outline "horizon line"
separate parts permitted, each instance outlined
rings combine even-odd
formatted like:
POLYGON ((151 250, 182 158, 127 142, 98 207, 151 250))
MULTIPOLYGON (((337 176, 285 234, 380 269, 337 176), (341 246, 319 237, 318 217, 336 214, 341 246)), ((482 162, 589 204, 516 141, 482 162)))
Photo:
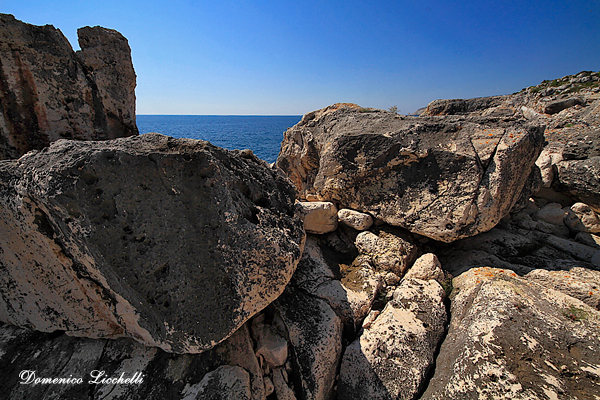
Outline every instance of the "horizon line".
POLYGON ((286 116, 293 117, 302 116, 305 114, 136 114, 136 118, 138 116, 267 116, 271 117, 286 116))

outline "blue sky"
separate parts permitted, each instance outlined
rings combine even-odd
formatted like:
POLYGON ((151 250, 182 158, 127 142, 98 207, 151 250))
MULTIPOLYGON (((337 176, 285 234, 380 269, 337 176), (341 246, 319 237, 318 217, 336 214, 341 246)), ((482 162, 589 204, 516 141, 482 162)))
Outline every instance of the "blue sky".
POLYGON ((55 2, 36 0, 0 0, 0 12, 12 14, 19 20, 37 25, 51 24, 60 29, 77 49, 77 27, 98 25, 118 30, 129 40, 137 78, 137 114, 299 115, 338 102, 354 102, 364 107, 387 108, 395 104, 403 113, 412 112, 438 98, 467 98, 511 93, 540 82, 585 70, 600 71, 600 0, 496 1, 274 1, 213 1, 148 0, 142 1, 84 0, 55 2))

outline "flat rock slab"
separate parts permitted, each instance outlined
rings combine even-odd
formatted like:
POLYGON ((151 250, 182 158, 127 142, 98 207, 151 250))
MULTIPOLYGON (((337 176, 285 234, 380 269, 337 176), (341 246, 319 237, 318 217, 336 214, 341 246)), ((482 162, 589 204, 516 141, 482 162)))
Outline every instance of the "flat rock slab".
POLYGON ((167 351, 196 353, 206 350, 228 337, 246 321, 282 294, 300 259, 305 237, 300 218, 294 215, 294 189, 285 177, 248 152, 231 152, 202 141, 171 138, 157 134, 146 135, 103 142, 82 142, 62 140, 39 152, 30 153, 18 160, 0 162, 0 305, 0 321, 44 331, 62 330, 71 335, 90 337, 129 337, 147 345, 157 346, 167 351))
POLYGON ((301 197, 311 201, 332 201, 340 207, 365 212, 392 225, 396 225, 439 241, 449 242, 489 230, 507 214, 519 198, 543 145, 543 128, 516 121, 504 122, 498 118, 468 117, 404 117, 388 112, 338 104, 308 114, 295 126, 286 131, 276 165, 287 173, 298 189, 301 197))
POLYGON ((600 312, 552 282, 553 276, 521 277, 509 270, 483 267, 469 270, 453 280, 454 290, 452 294, 451 319, 448 335, 442 345, 436 363, 435 373, 421 399, 479 399, 483 398, 506 399, 592 399, 600 396, 600 312))

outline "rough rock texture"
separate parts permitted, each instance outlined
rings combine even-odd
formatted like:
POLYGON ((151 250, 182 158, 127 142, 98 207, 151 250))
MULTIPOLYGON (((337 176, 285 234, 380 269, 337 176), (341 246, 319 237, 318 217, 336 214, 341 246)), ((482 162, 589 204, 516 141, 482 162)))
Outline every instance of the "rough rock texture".
POLYGON ((338 211, 338 220, 348 226, 354 229, 361 231, 369 229, 373 224, 373 218, 368 214, 358 212, 358 211, 346 209, 342 209, 338 211))
MULTIPOLYGON (((545 136, 547 143, 543 153, 537 163, 542 171, 543 186, 548 188, 554 179, 554 170, 558 168, 562 161, 578 160, 583 161, 600 155, 600 72, 583 71, 577 74, 543 82, 510 95, 484 98, 451 100, 437 100, 431 103, 424 115, 477 117, 490 116, 502 109, 504 115, 497 115, 507 122, 522 120, 528 120, 532 123, 546 126, 545 136)), ((597 169, 592 161, 582 163, 567 163, 562 168, 567 175, 565 183, 552 186, 555 190, 564 191, 577 200, 588 202, 588 197, 597 193, 597 169), (592 173, 586 177, 586 170, 592 173), (589 185, 595 185, 595 190, 589 185)))
POLYGON ((243 368, 232 366, 221 366, 205 375, 201 382, 184 390, 182 400, 228 400, 232 399, 247 400, 251 400, 250 376, 243 368))
POLYGON ((0 159, 16 158, 33 149, 40 149, 61 138, 88 140, 101 140, 129 136, 138 134, 135 118, 135 93, 136 79, 127 40, 118 32, 100 27, 82 28, 78 32, 81 51, 75 53, 62 33, 51 25, 35 26, 20 22, 11 15, 0 14, 0 159))
POLYGON ((388 228, 378 230, 376 234, 370 231, 362 232, 356 236, 355 244, 359 252, 369 258, 371 263, 378 271, 390 271, 401 277, 404 273, 416 259, 418 255, 418 249, 416 245, 411 242, 409 237, 398 230, 388 228))
POLYGON ((595 263, 594 257, 600 249, 600 245, 590 245, 536 230, 523 229, 512 224, 501 228, 497 227, 490 231, 472 238, 468 238, 457 242, 450 247, 440 248, 437 254, 445 270, 456 276, 473 267, 486 266, 509 269, 521 275, 526 274, 534 269, 565 270, 575 267, 582 267, 593 270, 599 268, 600 264, 595 263))
POLYGON ((298 210, 304 221, 304 228, 307 233, 320 234, 328 233, 336 230, 338 225, 338 219, 337 215, 338 211, 335 205, 330 202, 298 202, 297 205, 298 210))
POLYGON ((276 301, 275 306, 279 311, 289 333, 289 338, 293 351, 292 363, 295 375, 291 378, 295 383, 296 392, 301 393, 300 398, 310 400, 325 400, 330 399, 333 392, 337 371, 341 357, 342 347, 342 321, 327 302, 316 297, 306 294, 299 290, 289 286, 281 297, 276 301))
POLYGON ((477 399, 486 398, 509 399, 592 399, 600 396, 600 338, 598 334, 600 327, 600 312, 581 301, 562 292, 545 287, 532 280, 521 278, 511 271, 489 268, 475 268, 454 279, 454 288, 451 311, 452 317, 448 334, 437 358, 435 373, 422 399, 477 399))
POLYGON ((308 236, 302 258, 290 284, 313 296, 326 301, 341 319, 343 323, 353 331, 359 326, 368 313, 382 285, 382 277, 367 263, 355 262, 351 265, 330 263, 325 257, 324 252, 328 250, 326 246, 319 243, 318 238, 308 236))
MULTIPOLYGON (((84 400, 148 400, 181 399, 191 396, 210 383, 217 383, 211 380, 229 369, 243 376, 244 386, 250 386, 252 400, 266 400, 262 371, 254 354, 252 340, 245 325, 226 340, 212 349, 201 354, 170 354, 156 348, 144 346, 129 339, 108 340, 69 337, 60 332, 50 333, 35 332, 22 328, 0 324, 0 373, 3 378, 0 382, 0 390, 5 400, 38 399, 84 400), (82 378, 81 384, 21 384, 20 371, 35 371, 36 378, 82 378), (121 377, 125 379, 139 377, 137 383, 123 384, 102 383, 101 379, 111 379, 121 377), (94 371, 105 372, 94 384, 87 383, 96 378, 94 371)), ((216 398, 231 399, 240 397, 201 397, 197 398, 216 398)))
POLYGON ((564 222, 572 231, 579 232, 596 233, 600 232, 600 219, 596 213, 586 204, 578 202, 572 205, 568 210, 564 222))
POLYGON ((404 279, 413 279, 430 280, 434 279, 440 283, 444 281, 445 277, 440 261, 435 254, 427 253, 418 258, 409 270, 404 277, 404 279))
POLYGON ((299 123, 286 131, 276 165, 287 173, 298 189, 301 197, 310 200, 332 201, 341 207, 366 212, 386 222, 440 241, 448 242, 489 230, 507 214, 518 199, 542 148, 543 128, 524 122, 506 123, 496 118, 450 117, 443 119, 431 117, 403 117, 390 112, 363 109, 341 105, 335 105, 306 115, 299 123))
POLYGON ((426 281, 415 279, 409 279, 403 281, 394 294, 394 299, 388 303, 374 321, 367 324, 358 339, 347 347, 342 360, 338 389, 338 400, 363 399, 414 399, 420 391, 426 376, 434 361, 434 354, 445 331, 446 311, 443 301, 445 292, 435 280, 426 281))
POLYGON ((596 156, 585 160, 576 160, 562 161, 557 164, 557 175, 553 186, 558 190, 566 193, 572 197, 588 205, 596 212, 600 212, 600 156, 596 156))
POLYGON ((0 162, 0 296, 0 321, 44 331, 64 330, 70 335, 93 337, 127 337, 174 352, 198 352, 209 349, 230 335, 251 317, 279 297, 290 279, 301 256, 304 239, 301 220, 294 214, 294 191, 288 180, 251 154, 225 151, 202 141, 168 138, 157 133, 105 142, 58 141, 42 151, 30 153, 18 160, 0 162))
POLYGON ((428 105, 425 111, 420 114, 422 116, 457 115, 466 114, 487 110, 491 108, 496 107, 502 104, 503 96, 494 96, 492 97, 485 97, 469 99, 452 99, 434 100, 428 105))

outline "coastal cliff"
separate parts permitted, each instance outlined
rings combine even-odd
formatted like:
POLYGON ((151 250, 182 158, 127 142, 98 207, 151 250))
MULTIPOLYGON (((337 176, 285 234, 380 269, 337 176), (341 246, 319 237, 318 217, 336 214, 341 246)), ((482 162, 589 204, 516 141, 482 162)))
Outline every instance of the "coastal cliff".
MULTIPOLYGON (((254 400, 439 399, 600 399, 600 115, 599 73, 584 72, 531 87, 513 95, 467 100, 436 100, 420 118, 342 103, 308 113, 284 135, 278 160, 272 167, 248 150, 225 151, 207 142, 151 134, 99 141, 82 134, 73 140, 46 137, 37 148, 19 157, 16 146, 4 148, 10 159, 0 162, 0 392, 8 399, 250 399, 254 400)), ((97 115, 113 115, 134 99, 107 65, 128 63, 129 47, 105 54, 105 43, 124 43, 118 33, 100 28, 80 29, 82 52, 69 58, 76 74, 97 81, 98 114, 83 104, 78 113, 65 102, 54 110, 94 127, 97 115)), ((0 36, 0 48, 8 47, 20 30, 53 36, 64 46, 64 37, 52 27, 32 27, 3 15, 12 36, 0 36)), ((21 114, 4 111, 4 128, 23 122, 21 114)), ((79 90, 77 79, 57 82, 62 93, 79 90)), ((35 141, 40 130, 24 130, 23 144, 35 141)), ((28 67, 34 77, 45 65, 35 58, 28 67)), ((44 44, 38 53, 51 60, 52 49, 44 44)), ((15 93, 26 93, 31 84, 16 85, 15 93)), ((102 126, 120 130, 115 120, 102 126)))

